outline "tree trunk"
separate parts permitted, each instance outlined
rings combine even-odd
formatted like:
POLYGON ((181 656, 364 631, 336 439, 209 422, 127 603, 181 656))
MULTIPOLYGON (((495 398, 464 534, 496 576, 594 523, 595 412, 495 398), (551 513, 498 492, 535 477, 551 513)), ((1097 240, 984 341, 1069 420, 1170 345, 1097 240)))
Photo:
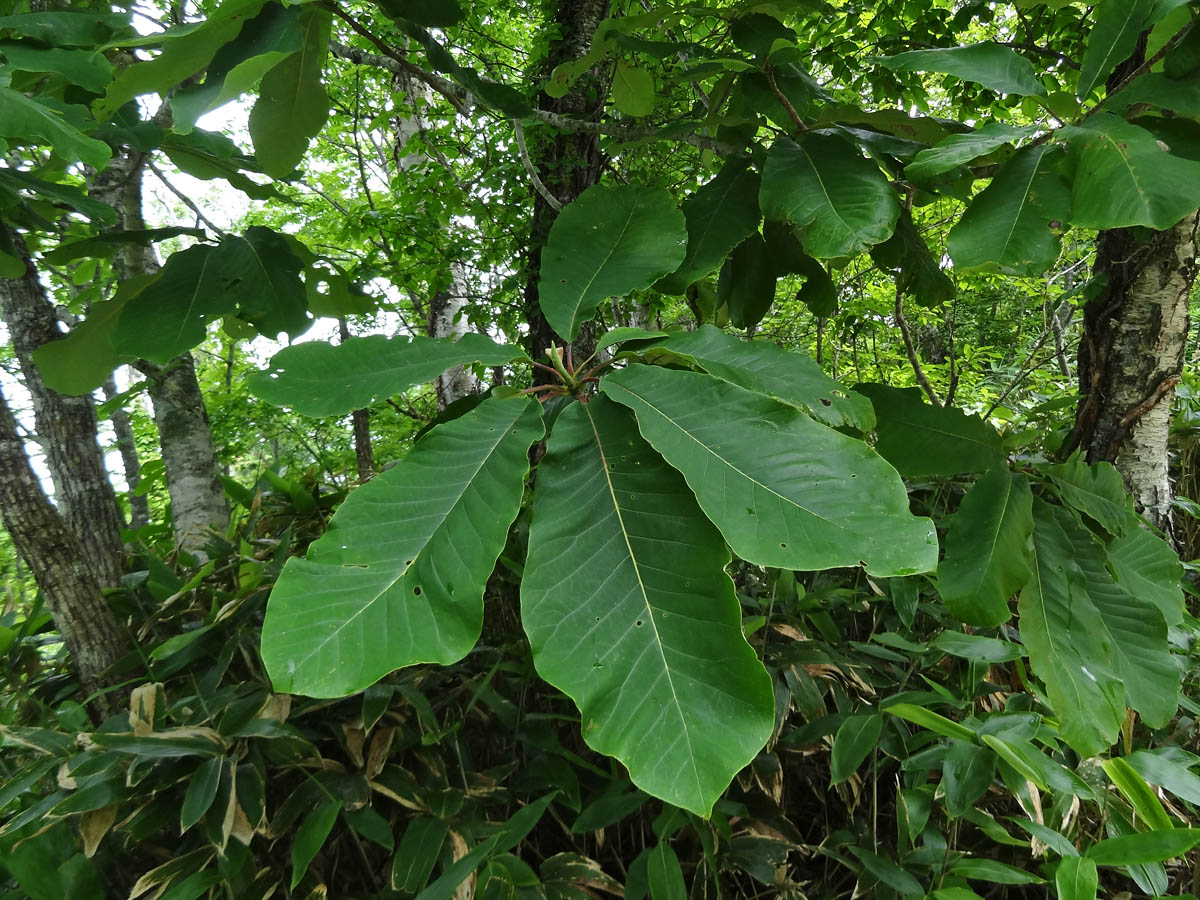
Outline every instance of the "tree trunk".
MULTIPOLYGON (((218 475, 220 467, 213 443, 208 416, 191 353, 183 353, 163 368, 141 359, 135 367, 148 378, 148 389, 158 430, 166 483, 172 506, 172 519, 178 545, 202 561, 207 558, 202 549, 212 528, 223 532, 229 522, 229 509, 218 475)), ((118 209, 127 230, 140 230, 146 227, 142 209, 143 154, 128 150, 116 156, 110 166, 97 176, 91 193, 118 209)), ((128 244, 120 258, 119 268, 125 278, 154 272, 160 267, 151 245, 128 244)))
MULTIPOLYGON (((359 482, 364 483, 374 475, 375 467, 370 429, 370 411, 366 409, 360 409, 352 411, 352 421, 357 473, 359 482)), ((351 337, 347 321, 343 318, 339 318, 339 335, 341 342, 351 337)))
MULTIPOLYGON (((101 593, 101 587, 88 562, 82 545, 45 495, 29 463, 13 416, 4 397, 0 392, 0 514, 18 552, 30 568, 67 647, 86 694, 93 694, 109 684, 107 672, 124 655, 128 641, 101 593)), ((91 705, 102 718, 112 710, 107 696, 100 693, 91 705)))
POLYGON ((1086 304, 1079 358, 1080 389, 1083 398, 1077 411, 1076 429, 1068 448, 1082 447, 1089 462, 1111 461, 1123 476, 1139 511, 1158 527, 1168 527, 1172 497, 1168 471, 1168 438, 1173 394, 1181 376, 1188 330, 1188 299, 1196 277, 1200 218, 1195 212, 1173 228, 1160 232, 1118 228, 1099 234, 1094 273, 1105 283, 1102 292, 1086 304))
POLYGON ((52 306, 21 236, 5 226, 8 238, 25 259, 26 271, 20 279, 0 278, 0 313, 4 317, 25 384, 32 397, 36 431, 45 452, 55 490, 55 501, 68 528, 80 543, 83 556, 103 587, 119 585, 123 550, 120 534, 121 520, 115 494, 104 465, 103 453, 97 440, 97 423, 92 396, 66 396, 46 388, 33 360, 33 351, 45 343, 63 338, 52 306))
MULTIPOLYGON (((464 308, 467 304, 468 289, 465 272, 458 262, 450 262, 451 286, 436 292, 430 303, 428 329, 431 338, 459 338, 470 330, 468 321, 463 314, 464 308)), ((436 378, 434 384, 439 412, 443 411, 448 405, 478 390, 478 381, 469 369, 457 365, 436 378)))
MULTIPOLYGON (((149 524, 150 518, 148 499, 145 495, 134 492, 140 482, 140 465, 130 417, 123 407, 118 405, 113 409, 110 419, 112 423, 129 493, 131 516, 130 524, 133 529, 139 529, 149 524)), ((114 378, 111 374, 102 387, 106 400, 110 400, 119 393, 114 378)))
POLYGON ((203 561, 207 556, 202 549, 213 529, 223 533, 229 521, 229 510, 222 486, 217 476, 220 470, 212 440, 208 417, 191 355, 187 352, 175 358, 163 368, 142 360, 136 366, 149 380, 149 390, 159 434, 165 476, 172 507, 172 520, 177 542, 182 549, 203 561))
MULTIPOLYGON (((597 135, 580 133, 558 133, 551 137, 530 142, 530 157, 547 189, 565 206, 598 181, 604 162, 597 135)), ((560 0, 554 20, 548 27, 553 35, 541 73, 533 73, 534 83, 541 83, 558 64, 580 58, 586 54, 598 25, 608 14, 610 0, 560 0)), ((549 347, 562 338, 554 333, 541 312, 538 287, 542 249, 558 212, 532 186, 534 207, 525 275, 525 316, 530 329, 527 344, 531 358, 540 361, 549 347)), ((537 106, 574 117, 587 118, 604 104, 605 93, 594 74, 586 74, 577 80, 566 94, 556 100, 543 93, 539 96, 537 106)), ((594 346, 594 330, 588 324, 577 339, 574 351, 577 360, 589 356, 594 346)), ((534 381, 542 381, 545 374, 538 369, 534 381)))

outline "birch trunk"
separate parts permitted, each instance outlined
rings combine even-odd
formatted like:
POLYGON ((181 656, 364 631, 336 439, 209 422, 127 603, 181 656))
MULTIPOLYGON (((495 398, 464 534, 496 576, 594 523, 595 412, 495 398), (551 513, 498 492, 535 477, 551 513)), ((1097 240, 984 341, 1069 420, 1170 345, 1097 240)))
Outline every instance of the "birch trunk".
POLYGON ((1081 402, 1077 411, 1076 430, 1069 448, 1082 447, 1089 462, 1109 461, 1120 471, 1140 513, 1162 529, 1169 526, 1172 495, 1169 476, 1168 445, 1172 399, 1181 376, 1188 332, 1188 299, 1196 277, 1200 215, 1193 213, 1173 228, 1158 233, 1124 228, 1100 233, 1094 273, 1104 281, 1103 293, 1086 303, 1079 361, 1081 402))
MULTIPOLYGON (((140 466, 132 424, 128 414, 123 407, 118 406, 113 409, 110 419, 112 423, 128 489, 131 514, 130 524, 133 529, 139 529, 149 524, 150 518, 148 499, 144 494, 134 492, 140 482, 140 466)), ((118 394, 115 379, 111 374, 103 386, 103 392, 106 400, 110 400, 118 394)))
MULTIPOLYGON (((86 694, 94 694, 109 684, 108 670, 123 656, 128 641, 102 595, 101 586, 78 539, 47 498, 29 462, 12 413, 4 396, 0 393, 0 514, 17 550, 31 570, 71 657, 86 694)), ((112 710, 105 694, 99 694, 91 705, 102 718, 112 710)))
MULTIPOLYGON (((364 483, 374 475, 375 467, 370 429, 370 409, 357 409, 352 412, 352 421, 357 473, 359 482, 364 483)), ((343 342, 351 336, 346 318, 339 318, 339 337, 343 342)))
POLYGON ((78 541, 84 559, 102 586, 109 587, 120 584, 123 548, 120 536, 121 521, 115 493, 105 468, 103 454, 97 439, 97 423, 92 396, 65 396, 46 388, 32 358, 35 348, 63 337, 53 308, 22 238, 14 230, 7 228, 7 237, 23 256, 26 266, 25 275, 17 279, 0 278, 0 308, 27 388, 32 398, 36 432, 44 449, 55 491, 55 502, 66 525, 78 541))

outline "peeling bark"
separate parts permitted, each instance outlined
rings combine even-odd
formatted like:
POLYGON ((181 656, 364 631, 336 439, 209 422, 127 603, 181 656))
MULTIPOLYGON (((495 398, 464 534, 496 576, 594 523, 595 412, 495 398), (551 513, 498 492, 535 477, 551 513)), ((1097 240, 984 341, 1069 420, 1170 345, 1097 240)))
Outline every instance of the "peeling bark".
POLYGON ((1173 228, 1160 232, 1129 229, 1108 230, 1098 236, 1095 275, 1103 281, 1103 291, 1085 306, 1079 365, 1081 399, 1076 418, 1076 429, 1067 449, 1082 448, 1089 462, 1111 461, 1123 476, 1139 511, 1160 528, 1168 527, 1172 497, 1168 469, 1168 442, 1172 396, 1181 376, 1189 325, 1188 299, 1196 277, 1200 215, 1193 213, 1173 228))
MULTIPOLYGON (((449 288, 436 292, 429 306, 428 334, 434 338, 458 338, 470 331, 464 312, 468 295, 466 277, 461 264, 453 261, 450 265, 451 284, 449 288)), ((469 369, 457 365, 436 378, 434 382, 438 411, 443 411, 449 404, 478 390, 479 382, 469 369)))
MULTIPOLYGON (((130 524, 133 529, 139 529, 149 524, 150 518, 148 499, 145 494, 139 494, 134 491, 140 482, 140 464, 137 452, 135 438, 129 416, 123 407, 117 405, 110 416, 116 439, 117 448, 121 457, 126 482, 128 487, 131 516, 130 524)), ((110 400, 119 393, 114 378, 111 374, 103 386, 103 392, 106 400, 110 400)))
POLYGON ((67 526, 80 544, 83 556, 102 586, 117 586, 121 580, 123 547, 120 537, 121 521, 117 501, 97 438, 97 423, 92 396, 64 396, 46 387, 33 360, 33 352, 43 344, 63 338, 55 313, 22 237, 9 227, 4 226, 8 238, 25 260, 26 272, 20 279, 0 278, 0 313, 4 317, 25 384, 32 397, 36 431, 44 449, 55 490, 55 502, 67 526))
MULTIPOLYGON (((62 635, 86 694, 94 694, 110 684, 108 670, 121 659, 129 642, 102 595, 101 586, 78 539, 46 497, 28 459, 7 400, 0 393, 0 514, 17 550, 28 565, 40 589, 57 628, 62 635)), ((91 707, 102 718, 110 713, 111 707, 106 694, 98 694, 91 707)))

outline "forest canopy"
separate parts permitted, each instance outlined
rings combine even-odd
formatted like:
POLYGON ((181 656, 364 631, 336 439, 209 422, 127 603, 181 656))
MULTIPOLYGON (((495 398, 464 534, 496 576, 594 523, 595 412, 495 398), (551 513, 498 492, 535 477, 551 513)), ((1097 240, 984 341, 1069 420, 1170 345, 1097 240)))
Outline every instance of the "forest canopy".
POLYGON ((0 615, 0 892, 14 898, 652 898, 1192 897, 1200 840, 1193 559, 1200 557, 1196 338, 1189 324, 1200 229, 1200 40, 1192 4, 1178 0, 711 1, 234 0, 166 3, 0 0, 0 508, 6 596, 0 615))

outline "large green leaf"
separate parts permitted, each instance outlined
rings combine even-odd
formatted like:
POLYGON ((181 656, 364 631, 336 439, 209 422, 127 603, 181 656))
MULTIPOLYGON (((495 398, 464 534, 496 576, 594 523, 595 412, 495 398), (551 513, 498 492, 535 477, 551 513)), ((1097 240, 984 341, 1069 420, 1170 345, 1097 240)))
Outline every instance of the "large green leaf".
POLYGON ((717 269, 728 254, 757 228, 761 215, 758 205, 760 177, 741 160, 730 160, 722 169, 720 173, 684 201, 682 207, 688 234, 686 253, 679 267, 655 285, 658 290, 676 294, 682 293, 689 285, 717 269))
POLYGON ((957 267, 1017 275, 1038 275, 1058 259, 1061 244, 1059 233, 1071 214, 1071 187, 1060 171, 1063 153, 1058 149, 1047 144, 1020 149, 1000 170, 986 189, 976 196, 948 236, 947 248, 957 267))
POLYGON ((1046 94, 1046 88, 1039 82, 1033 64, 1010 48, 991 42, 982 42, 968 46, 909 51, 878 60, 880 64, 895 72, 932 72, 952 75, 967 81, 972 81, 999 93, 1039 96, 1046 94))
POLYGON ((1104 546, 1071 512, 1062 507, 1054 507, 1056 520, 1072 544, 1074 561, 1083 573, 1087 595, 1100 615, 1093 622, 1094 629, 1104 634, 1110 647, 1112 670, 1124 684, 1127 704, 1140 713, 1148 725, 1155 728, 1164 727, 1177 712, 1180 674, 1167 646, 1167 626, 1153 600, 1133 594, 1112 579, 1104 546))
POLYGON ((561 211, 552 225, 542 256, 538 298, 546 319, 560 336, 573 341, 583 323, 591 319, 596 307, 606 299, 646 287, 679 266, 685 255, 687 236, 684 219, 667 190, 634 185, 611 188, 594 185, 561 211))
POLYGON ((919 388, 896 388, 881 384, 869 383, 855 386, 855 391, 866 396, 872 401, 876 414, 876 450, 904 476, 951 475, 986 471, 1005 457, 1002 440, 994 428, 977 416, 967 414, 955 408, 941 408, 927 404, 919 388))
POLYGON ((68 162, 80 161, 101 170, 112 156, 108 145, 85 135, 69 122, 62 110, 37 101, 7 87, 0 86, 0 137, 14 139, 18 142, 25 140, 39 141, 51 146, 58 157, 68 162))
POLYGON ((95 94, 103 91, 112 78, 112 65, 103 54, 83 50, 37 47, 25 42, 6 42, 0 43, 0 53, 4 58, 5 67, 12 70, 39 73, 52 73, 62 76, 69 83, 76 84, 95 94))
POLYGON ((851 256, 890 237, 900 212, 900 205, 894 190, 876 164, 864 158, 856 148, 838 137, 811 134, 801 144, 787 138, 778 139, 769 151, 763 173, 759 201, 764 214, 769 218, 790 221, 804 229, 804 249, 814 258, 833 258, 851 256))
POLYGON ((829 377, 814 360, 802 353, 786 351, 769 340, 746 341, 710 325, 703 325, 693 331, 675 333, 663 339, 637 349, 648 360, 681 358, 716 377, 805 411, 819 421, 834 427, 847 426, 867 432, 875 426, 874 411, 869 400, 829 377))
POLYGON ((891 576, 930 571, 936 566, 937 540, 931 522, 909 514, 907 493, 895 472, 866 445, 818 423, 800 411, 705 374, 634 365, 607 376, 600 385, 604 393, 635 410, 642 435, 684 476, 701 506, 740 557, 757 564, 801 571, 863 565, 874 575, 891 576))
POLYGON ((185 235, 204 240, 208 235, 203 229, 188 227, 172 226, 153 229, 121 230, 103 232, 88 238, 61 243, 42 255, 49 264, 58 265, 85 257, 109 258, 116 254, 121 247, 133 244, 143 245, 185 235))
POLYGON ((727 307, 731 324, 735 327, 749 329, 755 327, 768 312, 775 299, 777 277, 768 246, 760 233, 754 232, 735 248, 723 267, 719 278, 717 295, 719 304, 727 307))
POLYGON ((770 681, 741 632, 741 612, 726 567, 730 558, 720 534, 704 516, 683 479, 641 438, 631 412, 602 396, 586 404, 573 404, 558 417, 539 470, 522 592, 522 620, 539 674, 573 698, 580 709, 585 739, 592 748, 623 761, 638 787, 666 801, 705 816, 737 771, 749 763, 771 734, 774 707, 770 681))
POLYGON ((129 300, 156 278, 155 274, 126 279, 117 289, 112 298, 92 305, 86 319, 78 324, 63 338, 43 344, 34 351, 34 361, 45 385, 55 391, 69 395, 89 394, 100 388, 115 368, 130 359, 114 350, 112 338, 120 314, 129 300))
POLYGON ((1060 133, 1070 144, 1075 163, 1073 224, 1086 228, 1103 229, 1141 225, 1160 230, 1170 228, 1200 205, 1200 163, 1175 156, 1165 150, 1152 133, 1111 113, 1101 112, 1085 120, 1081 125, 1064 127, 1060 133))
POLYGON ((956 294, 955 284, 942 269, 914 224, 910 210, 905 209, 898 220, 892 237, 870 249, 872 258, 881 268, 893 271, 899 290, 914 298, 921 306, 934 307, 953 299, 956 294))
POLYGON ((306 558, 289 560, 271 594, 263 627, 262 656, 276 691, 324 697, 341 696, 361 690, 396 668, 422 662, 450 663, 462 658, 474 645, 482 628, 482 592, 520 506, 529 446, 544 434, 539 404, 528 398, 491 398, 468 413, 433 430, 396 464, 353 492, 335 514, 325 535, 311 545, 306 558))
POLYGON ((1136 79, 1125 88, 1105 102, 1104 107, 1113 112, 1120 112, 1131 106, 1142 104, 1160 109, 1173 116, 1192 118, 1200 116, 1200 77, 1195 73, 1185 79, 1173 79, 1160 72, 1149 72, 1136 79))
POLYGON ((262 78, 258 99, 249 116, 249 128, 257 159, 264 172, 275 178, 285 178, 303 158, 310 139, 320 131, 328 116, 329 100, 322 79, 333 15, 317 4, 303 6, 299 16, 302 47, 269 70, 262 78))
POLYGON ((1097 865, 1108 866, 1127 866, 1161 861, 1182 856, 1200 843, 1200 828, 1178 828, 1170 830, 1158 830, 1120 836, 1101 841, 1088 849, 1085 857, 1097 865))
POLYGON ((1183 620, 1184 600, 1181 584, 1184 570, 1177 553, 1164 541, 1151 533, 1139 523, 1130 522, 1122 535, 1112 538, 1107 545, 1108 560, 1120 584, 1132 594, 1155 604, 1168 626, 1178 625, 1183 620))
POLYGON ((1020 636, 1028 651, 1032 670, 1044 682, 1051 707, 1059 717, 1062 736, 1083 757, 1093 756, 1107 749, 1116 739, 1125 717, 1124 687, 1110 667, 1111 649, 1106 633, 1096 627, 1099 613, 1089 598, 1087 580, 1074 559, 1075 548, 1061 526, 1053 508, 1039 499, 1034 500, 1034 554, 1033 577, 1019 596, 1020 636))
POLYGON ((984 474, 968 492, 952 519, 946 540, 946 553, 938 571, 938 584, 942 598, 951 613, 968 624, 983 627, 999 626, 1010 619, 1009 598, 1027 583, 1032 573, 1032 495, 1027 477, 1009 471, 1006 466, 996 466, 984 474))
POLYGON ((162 47, 158 55, 152 59, 135 63, 125 68, 109 86, 104 96, 93 103, 93 111, 99 120, 108 120, 120 108, 138 96, 150 93, 165 94, 186 79, 204 69, 222 46, 236 37, 245 23, 258 14, 265 0, 226 0, 201 23, 178 26, 154 37, 162 47))
POLYGON ((1111 463, 1101 462, 1089 466, 1078 452, 1063 463, 1043 467, 1063 501, 1093 519, 1112 535, 1123 535, 1136 521, 1132 513, 1132 500, 1126 492, 1121 475, 1111 463))
POLYGON ((203 341, 209 322, 236 310, 236 299, 229 289, 228 280, 220 265, 219 248, 201 244, 172 254, 166 261, 158 278, 134 297, 120 310, 112 336, 113 348, 122 355, 146 358, 162 364, 203 341))
POLYGON ((1030 135, 1037 131, 1035 126, 1012 126, 996 122, 988 122, 975 131, 952 135, 933 147, 921 151, 905 169, 905 176, 911 180, 925 180, 944 173, 1030 135))
POLYGON ((498 345, 483 335, 468 333, 456 341, 431 339, 423 336, 388 338, 382 335, 350 338, 337 345, 314 341, 295 345, 282 350, 273 357, 268 370, 249 374, 247 384, 252 394, 274 405, 289 407, 302 415, 317 417, 346 414, 356 409, 364 408, 416 385, 431 381, 449 368, 478 362, 488 366, 503 365, 524 355, 519 348, 498 345))
POLYGON ((27 13, 0 17, 0 29, 9 30, 16 36, 55 47, 93 48, 105 43, 118 34, 131 33, 128 13, 100 13, 74 9, 64 9, 51 12, 27 13))
POLYGON ((200 116, 220 106, 252 88, 264 75, 291 54, 301 49, 303 37, 298 9, 268 2, 255 18, 247 22, 236 38, 219 49, 207 69, 203 84, 188 84, 172 96, 174 131, 182 133, 189 132, 200 116))
POLYGON ((250 226, 243 236, 227 236, 221 244, 220 264, 237 281, 231 284, 231 289, 238 301, 237 315, 252 325, 264 336, 275 340, 282 332, 294 338, 307 329, 312 321, 307 313, 307 292, 300 275, 303 265, 287 238, 271 229, 260 226, 250 226))
POLYGON ((1094 20, 1080 68, 1077 96, 1085 100, 1093 89, 1111 73, 1114 68, 1132 55, 1140 34, 1155 8, 1157 0, 1100 0, 1093 10, 1094 20))

